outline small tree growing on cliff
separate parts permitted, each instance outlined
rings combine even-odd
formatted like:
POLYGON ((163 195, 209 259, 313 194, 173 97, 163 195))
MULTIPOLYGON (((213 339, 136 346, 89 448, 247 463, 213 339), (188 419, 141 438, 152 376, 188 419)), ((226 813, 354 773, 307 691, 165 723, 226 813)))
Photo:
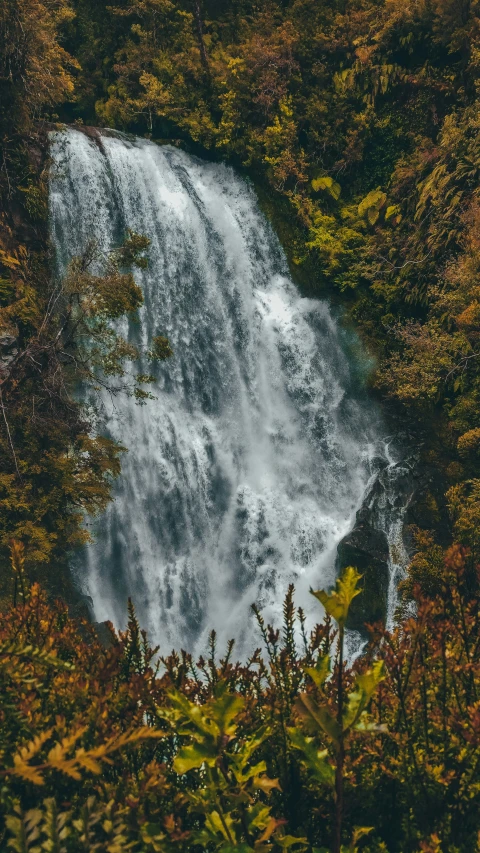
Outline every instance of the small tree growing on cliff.
MULTIPOLYGON (((152 394, 145 388, 155 377, 127 370, 127 363, 136 361, 140 351, 116 330, 114 320, 134 315, 143 302, 143 295, 132 274, 131 267, 145 268, 149 239, 129 231, 123 244, 109 253, 102 253, 95 241, 90 242, 81 256, 73 259, 64 278, 51 287, 43 301, 38 293, 0 309, 0 323, 14 335, 17 349, 0 372, 0 415, 4 426, 0 441, 4 461, 0 473, 0 546, 5 548, 12 537, 26 543, 29 568, 39 564, 55 564, 55 555, 85 540, 88 535, 81 523, 85 514, 94 514, 104 509, 110 497, 110 481, 120 470, 119 456, 123 449, 110 439, 92 434, 92 426, 84 407, 72 395, 73 388, 81 382, 85 388, 132 394, 141 403, 152 394)), ((150 361, 167 359, 172 353, 168 340, 159 334, 153 340, 146 356, 150 361)), ((20 270, 27 261, 21 259, 16 263, 20 270)), ((42 569, 42 580, 49 582, 42 569)))
MULTIPOLYGON (((338 623, 338 639, 334 675, 336 682, 336 711, 332 713, 325 701, 318 701, 308 693, 300 693, 296 703, 297 710, 306 723, 308 728, 332 744, 335 752, 335 815, 332 848, 333 853, 343 853, 342 834, 344 803, 344 770, 347 740, 354 730, 378 730, 378 726, 366 719, 366 711, 377 688, 384 677, 383 661, 376 661, 371 668, 356 676, 352 689, 348 693, 345 688, 344 655, 345 627, 351 603, 362 591, 359 585, 361 575, 352 567, 347 567, 337 581, 335 589, 329 593, 324 590, 310 592, 321 602, 327 614, 338 623)), ((318 776, 328 782, 327 750, 319 753, 309 740, 304 738, 296 729, 291 729, 290 735, 293 746, 303 752, 306 766, 318 776)), ((327 653, 319 658, 315 666, 305 668, 318 690, 323 687, 330 673, 330 655, 327 653)), ((361 827, 355 829, 352 847, 355 848, 357 841, 371 829, 361 827)))

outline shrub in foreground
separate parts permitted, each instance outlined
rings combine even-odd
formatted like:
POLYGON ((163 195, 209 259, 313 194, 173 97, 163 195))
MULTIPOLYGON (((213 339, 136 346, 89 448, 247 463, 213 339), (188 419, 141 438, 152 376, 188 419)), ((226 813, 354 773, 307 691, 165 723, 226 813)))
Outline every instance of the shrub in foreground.
POLYGON ((480 783, 479 620, 477 582, 472 557, 458 545, 445 554, 443 579, 434 598, 423 598, 415 586, 416 612, 392 633, 374 625, 365 655, 352 666, 344 661, 343 640, 350 602, 360 591, 358 573, 348 568, 332 592, 314 592, 324 607, 326 617, 307 637, 303 612, 294 608, 292 588, 286 598, 282 632, 266 625, 257 613, 264 644, 246 663, 234 662, 232 641, 223 657, 218 658, 212 633, 208 657, 195 663, 185 651, 161 658, 140 629, 131 604, 126 632, 110 631, 110 643, 101 645, 90 624, 72 620, 62 602, 51 607, 39 585, 29 587, 23 574, 21 546, 15 545, 11 554, 16 582, 16 601, 0 626, 0 849, 34 853, 42 851, 224 851, 354 851, 403 853, 472 851, 478 849, 480 783))

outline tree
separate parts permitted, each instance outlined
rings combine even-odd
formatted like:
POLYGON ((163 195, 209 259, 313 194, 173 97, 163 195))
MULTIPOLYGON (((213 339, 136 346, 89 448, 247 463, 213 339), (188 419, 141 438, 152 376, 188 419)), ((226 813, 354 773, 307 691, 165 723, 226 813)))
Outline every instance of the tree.
MULTIPOLYGON (((35 292, 34 311, 31 303, 18 300, 0 309, 0 320, 12 331, 17 347, 0 377, 0 404, 4 427, 0 437, 4 457, 0 470, 0 545, 4 554, 12 537, 27 545, 29 572, 60 590, 56 565, 60 555, 89 538, 82 524, 85 515, 101 512, 109 501, 111 481, 120 472, 120 456, 124 449, 105 437, 93 433, 86 413, 79 401, 72 396, 72 390, 79 381, 93 389, 106 388, 112 394, 131 393, 140 403, 150 395, 144 386, 153 380, 153 376, 131 374, 126 381, 125 362, 138 359, 138 350, 116 332, 111 321, 135 312, 143 301, 142 293, 128 267, 146 265, 144 252, 150 242, 146 238, 129 232, 123 246, 104 256, 92 242, 81 257, 73 259, 64 279, 49 288, 49 297, 41 300, 35 292)), ((168 358, 172 353, 166 338, 157 335, 148 354, 151 360, 168 358)))

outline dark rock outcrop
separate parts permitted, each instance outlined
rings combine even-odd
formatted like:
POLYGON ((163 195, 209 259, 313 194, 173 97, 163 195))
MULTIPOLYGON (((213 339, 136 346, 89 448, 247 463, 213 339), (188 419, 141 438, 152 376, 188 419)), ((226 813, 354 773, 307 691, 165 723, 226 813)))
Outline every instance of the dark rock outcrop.
MULTIPOLYGON (((389 579, 389 542, 385 532, 375 528, 375 514, 371 503, 372 495, 371 493, 357 514, 355 527, 340 543, 337 550, 337 562, 339 571, 348 566, 354 566, 363 576, 362 583, 363 593, 353 601, 350 611, 349 627, 355 630, 363 630, 365 622, 373 622, 385 619, 389 579)), ((381 488, 378 479, 373 488, 378 492, 381 488)))
POLYGON ((110 622, 93 622, 93 626, 95 630, 98 639, 101 645, 105 649, 110 649, 114 644, 114 635, 112 631, 112 626, 110 622))
POLYGON ((412 543, 408 535, 409 509, 425 479, 425 472, 419 468, 418 456, 414 454, 399 462, 381 465, 377 476, 366 495, 363 504, 357 514, 354 528, 340 543, 337 550, 337 568, 339 572, 347 566, 352 565, 363 575, 362 581, 363 593, 355 599, 351 606, 348 627, 365 633, 365 623, 386 622, 390 576, 395 571, 399 580, 404 567, 398 562, 412 552, 412 543))

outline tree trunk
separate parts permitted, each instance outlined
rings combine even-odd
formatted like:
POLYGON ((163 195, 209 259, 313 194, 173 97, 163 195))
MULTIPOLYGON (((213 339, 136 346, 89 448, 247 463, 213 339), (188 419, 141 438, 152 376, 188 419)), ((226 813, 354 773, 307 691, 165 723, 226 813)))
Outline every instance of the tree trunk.
POLYGON ((345 756, 345 750, 343 728, 343 668, 344 646, 344 628, 341 624, 339 632, 339 652, 338 671, 337 694, 337 720, 340 730, 340 734, 335 773, 335 820, 333 838, 333 853, 341 853, 341 844, 343 813, 343 806, 344 780, 343 780, 345 756))
POLYGON ((335 820, 333 846, 333 853, 341 853, 342 835, 343 809, 343 778, 345 754, 345 750, 342 736, 342 739, 337 757, 335 777, 335 820))

